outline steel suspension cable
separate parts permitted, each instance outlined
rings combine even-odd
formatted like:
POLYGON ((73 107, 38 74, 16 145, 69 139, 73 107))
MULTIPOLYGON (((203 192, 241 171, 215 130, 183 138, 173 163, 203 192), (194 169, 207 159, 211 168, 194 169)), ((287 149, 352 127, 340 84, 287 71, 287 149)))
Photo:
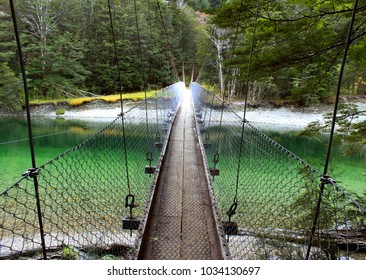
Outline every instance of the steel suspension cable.
MULTIPOLYGON (((218 137, 218 148, 214 157, 215 168, 219 160, 219 156, 221 152, 221 140, 222 126, 224 109, 226 100, 225 99, 225 87, 222 96, 221 113, 220 117, 218 137)), ((242 12, 243 0, 241 0, 240 5, 240 10, 238 15, 236 28, 235 31, 234 42, 233 47, 230 58, 229 67, 229 73, 232 66, 233 60, 233 53, 236 47, 238 36, 238 35, 240 20, 242 12)), ((230 85, 230 92, 231 90, 231 83, 230 85)), ((224 1, 222 1, 221 4, 222 5, 224 1)))
POLYGON ((249 61, 247 71, 246 84, 246 88, 244 104, 243 118, 242 122, 241 135, 239 150, 238 160, 237 173, 235 189, 235 194, 234 203, 237 203, 238 190, 241 165, 241 159, 243 151, 244 137, 245 132, 246 116, 248 99, 249 91, 250 86, 249 86, 251 74, 251 70, 254 50, 255 39, 256 35, 257 25, 259 14, 260 0, 258 0, 257 3, 256 12, 253 29, 253 32, 251 40, 250 50, 249 61))
POLYGON ((309 244, 305 259, 308 260, 310 255, 311 248, 313 244, 316 227, 318 219, 320 212, 325 185, 334 182, 332 178, 330 178, 328 174, 328 170, 331 154, 333 140, 335 133, 335 129, 337 117, 338 108, 343 77, 345 67, 349 48, 352 42, 352 37, 353 27, 355 20, 357 9, 358 4, 358 0, 355 0, 353 6, 352 14, 349 25, 348 32, 345 44, 341 65, 338 80, 336 92, 336 98, 334 106, 331 128, 329 138, 327 151, 325 160, 323 173, 321 177, 321 183, 320 188, 319 195, 316 207, 312 226, 309 244))
POLYGON ((137 35, 138 44, 138 48, 140 63, 140 73, 142 77, 143 81, 144 94, 145 104, 145 115, 146 131, 145 135, 148 148, 148 157, 147 155, 148 161, 150 158, 150 166, 152 159, 151 150, 148 138, 149 134, 149 122, 148 115, 147 94, 147 85, 145 69, 144 70, 143 63, 142 50, 140 32, 139 24, 138 20, 137 7, 136 0, 133 1, 134 5, 135 19, 135 23, 137 35))
POLYGON ((114 28, 111 5, 110 0, 108 0, 108 5, 110 24, 112 38, 116 63, 118 76, 118 82, 120 99, 120 103, 121 113, 120 113, 122 125, 122 134, 124 152, 126 180, 129 195, 131 195, 131 190, 129 174, 129 167, 127 151, 126 135, 125 130, 125 126, 124 105, 122 91, 122 87, 121 74, 119 64, 119 58, 117 50, 116 39, 114 29, 114 28))
POLYGON ((12 18, 14 29, 17 45, 19 59, 20 63, 23 82, 23 86, 25 95, 26 109, 27 120, 29 139, 29 144, 32 164, 32 168, 27 171, 24 175, 33 178, 34 182, 35 193, 37 212, 40 234, 42 249, 43 259, 47 260, 46 248, 44 236, 44 230, 40 203, 39 186, 37 177, 39 173, 38 169, 37 169, 35 153, 33 139, 32 125, 30 109, 29 94, 24 58, 22 50, 22 46, 20 38, 19 30, 17 22, 16 14, 13 0, 9 0, 11 10, 12 18))
MULTIPOLYGON (((234 53, 238 39, 239 28, 243 7, 243 0, 241 0, 240 3, 239 9, 239 13, 236 21, 236 25, 235 32, 234 41, 231 53, 230 52, 230 57, 228 69, 227 74, 229 76, 232 70, 234 53)), ((232 82, 230 82, 229 84, 228 93, 228 97, 231 92, 232 88, 232 82)), ((227 79, 228 81, 228 76, 227 79)), ((227 81, 226 83, 228 83, 227 81)))
POLYGON ((170 62, 172 69, 173 74, 176 82, 180 81, 180 80, 176 66, 175 61, 174 55, 173 55, 171 43, 168 36, 167 29, 160 4, 160 0, 156 0, 157 5, 159 14, 163 28, 163 33, 166 41, 166 45, 168 50, 168 53, 170 58, 170 62))

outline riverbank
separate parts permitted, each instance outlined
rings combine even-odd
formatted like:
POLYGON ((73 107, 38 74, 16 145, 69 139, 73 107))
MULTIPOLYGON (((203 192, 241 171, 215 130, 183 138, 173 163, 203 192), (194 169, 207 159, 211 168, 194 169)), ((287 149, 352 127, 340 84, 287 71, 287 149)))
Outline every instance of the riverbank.
MULTIPOLYGON (((248 107, 246 115, 246 119, 255 124, 259 124, 263 126, 276 124, 281 126, 301 129, 307 126, 310 122, 321 121, 325 113, 332 113, 333 109, 333 105, 327 104, 321 104, 308 107, 299 107, 291 105, 275 106, 272 104, 264 103, 261 105, 248 107)), ((59 103, 55 104, 51 103, 31 106, 31 114, 35 117, 40 117, 74 119, 81 119, 99 121, 110 119, 114 119, 121 111, 119 102, 105 102, 101 100, 96 100, 77 106, 72 106, 67 103, 59 103), (62 114, 59 113, 61 110, 62 114)), ((0 110, 0 117, 19 117, 26 116, 25 110, 18 112, 12 112, 4 110, 0 110)), ((230 105, 238 114, 239 116, 243 115, 244 102, 235 102, 230 105)), ((126 100, 124 104, 126 110, 137 105, 140 101, 126 100)), ((366 111, 366 101, 359 100, 353 103, 358 106, 359 110, 366 111)), ((366 120, 366 117, 360 117, 358 121, 366 120)))
MULTIPOLYGON (((115 119, 120 112, 120 104, 116 103, 105 104, 101 102, 95 102, 76 107, 61 107, 66 110, 63 115, 57 116, 56 111, 60 106, 44 105, 31 108, 32 116, 32 123, 35 148, 37 155, 37 163, 42 164, 83 142, 115 119)), ((246 117, 252 124, 271 138, 307 162, 319 171, 323 167, 328 138, 314 138, 297 135, 311 121, 323 120, 323 114, 332 112, 332 106, 308 108, 286 107, 277 108, 269 107, 257 108, 249 107, 246 117)), ((0 140, 0 165, 2 172, 3 185, 8 186, 18 180, 20 174, 29 168, 29 155, 28 138, 25 111, 17 116, 11 115, 0 118, 0 125, 2 133, 0 140)), ((346 145, 336 145, 333 150, 332 157, 332 173, 342 187, 360 194, 365 188, 365 152, 348 155, 344 153, 346 145)), ((133 111, 137 118, 145 115, 144 106, 133 111)), ((242 104, 236 103, 234 108, 239 116, 243 115, 242 104)), ((139 104, 131 101, 125 103, 125 111, 139 104)), ((358 103, 361 110, 366 110, 366 103, 358 103)), ((151 118, 155 117, 155 109, 148 113, 151 118)), ((220 112, 215 112, 213 116, 219 117, 220 112)))

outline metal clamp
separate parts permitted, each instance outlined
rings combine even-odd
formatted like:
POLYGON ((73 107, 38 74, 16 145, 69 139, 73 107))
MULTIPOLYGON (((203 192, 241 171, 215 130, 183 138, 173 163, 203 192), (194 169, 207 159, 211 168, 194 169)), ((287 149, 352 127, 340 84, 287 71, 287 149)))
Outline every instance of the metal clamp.
POLYGON ((138 205, 135 204, 135 196, 132 194, 128 194, 125 199, 125 208, 130 208, 132 211, 132 209, 137 207, 138 205))
POLYGON ((230 222, 232 216, 236 214, 236 211, 238 204, 236 200, 231 206, 227 212, 225 213, 228 215, 229 219, 230 222))
POLYGON ((214 156, 213 163, 215 164, 215 168, 218 162, 219 164, 219 158, 220 156, 217 152, 214 156))
POLYGON ((328 175, 323 174, 321 177, 321 182, 324 184, 334 184, 337 182, 328 175))
POLYGON ((29 168, 26 172, 22 173, 23 178, 24 177, 27 177, 34 178, 40 174, 40 169, 36 168, 29 168))
POLYGON ((151 152, 147 152, 146 156, 146 160, 149 161, 151 167, 151 164, 153 160, 153 156, 151 152))

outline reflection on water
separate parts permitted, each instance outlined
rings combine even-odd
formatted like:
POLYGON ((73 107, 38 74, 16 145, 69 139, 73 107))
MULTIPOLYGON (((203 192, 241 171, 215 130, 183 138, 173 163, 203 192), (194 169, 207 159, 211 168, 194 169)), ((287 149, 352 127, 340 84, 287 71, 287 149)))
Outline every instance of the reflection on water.
MULTIPOLYGON (((33 127, 34 141, 37 164, 41 165, 60 154, 84 141, 109 123, 112 119, 93 121, 89 120, 85 121, 73 119, 69 120, 54 118, 33 118, 33 127)), ((31 167, 31 162, 29 149, 27 124, 25 119, 21 118, 2 118, 0 122, 0 191, 9 186, 20 179, 22 173, 31 167)), ((322 172, 324 163, 327 145, 327 137, 319 139, 298 136, 299 128, 286 126, 267 126, 254 123, 254 125, 264 132, 273 139, 322 172)), ((334 145, 330 167, 330 173, 338 181, 340 185, 346 188, 359 193, 366 191, 366 151, 364 150, 349 156, 344 155, 345 145, 334 145)))
MULTIPOLYGON (((72 120, 68 120, 56 118, 34 118, 32 122, 33 124, 32 129, 33 131, 36 160, 38 167, 65 151, 70 149, 84 141, 107 124, 109 122, 96 122, 72 120)), ((14 183, 21 178, 22 173, 31 167, 31 162, 28 135, 27 121, 23 118, 2 118, 0 122, 0 191, 14 183)))
MULTIPOLYGON (((291 128, 288 126, 273 126, 269 127, 264 125, 257 124, 256 126, 262 131, 270 137, 317 169, 322 173, 324 168, 324 164, 328 145, 328 135, 324 135, 319 138, 313 138, 297 135, 301 131, 297 128, 291 128)), ((366 149, 360 149, 351 154, 347 154, 348 149, 347 145, 335 142, 332 147, 331 159, 328 172, 337 182, 341 186, 347 190, 350 190, 360 194, 366 192, 366 149)))

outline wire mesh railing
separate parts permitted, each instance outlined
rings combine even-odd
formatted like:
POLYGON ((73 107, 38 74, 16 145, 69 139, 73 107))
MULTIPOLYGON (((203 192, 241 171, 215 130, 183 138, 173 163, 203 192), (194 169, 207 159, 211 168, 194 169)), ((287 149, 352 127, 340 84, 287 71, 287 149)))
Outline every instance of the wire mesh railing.
POLYGON ((243 119, 227 106, 211 92, 193 82, 191 88, 195 109, 201 147, 207 159, 207 169, 210 174, 212 188, 215 194, 223 228, 227 240, 231 259, 366 259, 366 210, 360 205, 330 178, 322 178, 322 174, 282 146, 259 131, 247 121, 244 122, 244 133, 242 138, 243 119), (321 179, 325 185, 321 206, 316 225, 315 234, 311 234, 320 191, 321 179), (240 153, 242 162, 238 165, 240 153), (243 150, 239 153, 241 144, 243 150))
POLYGON ((42 249, 46 252, 47 259, 66 259, 135 258, 136 239, 138 235, 136 230, 143 227, 143 217, 156 174, 161 158, 160 154, 164 149, 172 120, 185 88, 184 83, 177 83, 156 93, 150 98, 124 113, 125 135, 122 129, 122 116, 117 117, 113 122, 79 145, 49 161, 35 170, 29 170, 23 174, 21 179, 0 194, 0 259, 42 259, 42 249), (133 217, 126 206, 133 195, 133 217), (37 202, 39 202, 43 226, 38 221, 37 202), (37 201, 34 184, 35 178, 38 182, 39 201, 37 201), (126 175, 129 175, 131 191, 126 185, 126 175), (39 235, 43 227, 43 238, 39 235), (125 173, 127 163, 129 174, 125 173), (134 218, 132 224, 130 218, 134 218))

